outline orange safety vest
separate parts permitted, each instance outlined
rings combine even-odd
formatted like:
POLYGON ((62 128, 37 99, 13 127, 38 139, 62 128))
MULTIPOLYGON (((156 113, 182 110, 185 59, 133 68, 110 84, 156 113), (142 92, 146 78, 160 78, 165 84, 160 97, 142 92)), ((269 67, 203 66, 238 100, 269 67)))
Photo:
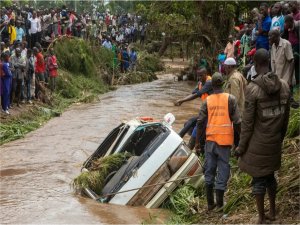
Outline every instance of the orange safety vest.
POLYGON ((208 120, 206 131, 206 140, 215 142, 219 145, 224 146, 228 146, 233 145, 234 137, 233 125, 229 115, 228 103, 229 95, 228 93, 221 93, 219 94, 213 94, 207 97, 208 120))
MULTIPOLYGON (((208 93, 203 93, 201 96, 201 100, 203 101, 209 96, 208 93)), ((201 90, 202 88, 202 82, 199 82, 198 85, 198 90, 201 90)), ((211 80, 211 77, 209 76, 208 75, 206 81, 211 80)))

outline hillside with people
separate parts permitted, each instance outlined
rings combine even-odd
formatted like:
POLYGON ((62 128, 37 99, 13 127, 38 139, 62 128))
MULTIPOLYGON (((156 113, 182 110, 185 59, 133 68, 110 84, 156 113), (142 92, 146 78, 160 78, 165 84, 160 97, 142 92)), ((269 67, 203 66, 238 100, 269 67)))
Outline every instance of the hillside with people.
POLYGON ((39 127, 52 117, 60 115, 70 104, 78 102, 91 102, 98 99, 98 95, 113 89, 117 85, 129 84, 152 81, 156 78, 155 72, 163 70, 163 65, 155 55, 143 50, 144 32, 144 24, 137 20, 137 16, 131 18, 124 15, 117 17, 106 12, 102 13, 95 12, 91 15, 66 10, 66 6, 46 10, 39 9, 35 10, 27 5, 20 6, 12 5, 1 10, 1 67, 9 64, 8 70, 3 70, 1 86, 1 100, 2 110, 1 117, 3 132, 1 136, 1 144, 22 137, 27 133, 39 127), (138 23, 141 32, 137 32, 136 27, 138 23), (118 22, 118 31, 115 30, 118 22), (104 17, 107 22, 103 23, 104 17))
MULTIPOLYGON (((181 183, 177 189, 169 193, 161 207, 171 213, 163 221, 171 224, 218 223, 224 224, 247 223, 267 224, 272 223, 296 223, 300 222, 299 211, 299 137, 300 123, 299 60, 300 6, 299 1, 264 2, 256 1, 66 1, 45 2, 41 1, 8 1, 1 3, 0 17, 1 53, 0 76, 1 111, 0 136, 1 153, 9 150, 26 148, 22 144, 36 135, 42 143, 56 142, 52 156, 65 151, 60 149, 59 139, 50 138, 57 132, 54 127, 60 124, 68 125, 61 133, 64 148, 77 149, 79 145, 86 157, 85 149, 99 145, 99 137, 91 136, 89 129, 101 130, 101 141, 115 122, 144 114, 159 116, 171 111, 178 119, 174 125, 164 129, 174 129, 187 149, 197 156, 202 165, 203 176, 195 187, 181 183), (79 140, 72 140, 72 132, 86 129, 86 133, 73 135, 79 140), (50 136, 41 134, 38 129, 49 129, 50 136), (84 116, 85 110, 90 113, 90 118, 84 116), (47 126, 54 119, 57 125, 47 126)), ((3 154, 4 176, 10 177, 11 164, 7 163, 9 154, 3 154)), ((83 157, 79 152, 72 152, 72 164, 80 164, 83 157)), ((152 216, 143 223, 156 223, 159 218, 152 216)), ((131 140, 134 147, 145 134, 139 134, 138 140, 131 140)), ((32 159, 24 151, 22 160, 32 159)), ((41 154, 49 148, 39 146, 41 154)), ((69 165, 69 171, 79 169, 73 165, 69 165)), ((100 187, 109 179, 104 176, 100 187)), ((112 176, 107 169, 104 174, 112 176)))

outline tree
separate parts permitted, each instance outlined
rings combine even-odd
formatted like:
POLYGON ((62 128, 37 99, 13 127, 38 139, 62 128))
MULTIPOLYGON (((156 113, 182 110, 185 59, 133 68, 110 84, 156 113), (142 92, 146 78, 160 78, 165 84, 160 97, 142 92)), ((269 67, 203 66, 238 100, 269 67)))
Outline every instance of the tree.
POLYGON ((2 6, 7 7, 11 7, 13 4, 12 0, 2 0, 1 3, 2 6))

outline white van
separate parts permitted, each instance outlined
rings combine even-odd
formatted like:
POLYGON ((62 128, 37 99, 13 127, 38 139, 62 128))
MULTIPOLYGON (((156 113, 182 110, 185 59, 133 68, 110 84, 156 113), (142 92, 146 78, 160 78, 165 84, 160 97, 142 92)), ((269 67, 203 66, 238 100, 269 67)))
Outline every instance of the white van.
POLYGON ((106 180, 106 184, 102 191, 102 197, 98 196, 91 190, 87 187, 84 191, 86 195, 96 200, 121 205, 144 206, 148 208, 156 208, 160 206, 168 196, 176 187, 184 182, 196 186, 202 175, 202 165, 197 155, 193 153, 185 144, 182 138, 171 128, 171 124, 175 119, 173 115, 165 117, 165 122, 157 122, 150 118, 137 118, 121 124, 110 132, 94 153, 84 162, 82 170, 86 171, 90 168, 92 161, 101 157, 116 153, 125 152, 131 152, 134 156, 130 158, 119 170, 109 175, 106 180))

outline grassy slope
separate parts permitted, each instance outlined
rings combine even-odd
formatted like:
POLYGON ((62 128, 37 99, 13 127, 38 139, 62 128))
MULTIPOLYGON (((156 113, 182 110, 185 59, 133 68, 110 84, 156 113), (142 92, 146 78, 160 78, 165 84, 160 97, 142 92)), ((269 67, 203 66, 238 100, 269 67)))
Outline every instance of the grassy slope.
MULTIPOLYGON (((176 193, 173 193, 172 201, 168 202, 166 207, 172 211, 172 215, 167 223, 173 224, 186 223, 190 224, 195 223, 222 223, 226 224, 241 223, 255 223, 257 218, 257 214, 254 197, 251 194, 251 177, 239 170, 236 159, 231 158, 231 176, 228 184, 228 189, 225 195, 225 199, 224 214, 215 211, 208 213, 206 200, 204 183, 199 189, 195 190, 184 187, 176 193)), ((282 165, 280 170, 276 174, 277 179, 279 184, 276 202, 277 210, 280 219, 273 223, 299 223, 300 219, 299 214, 300 191, 299 186, 300 182, 299 169, 299 146, 300 138, 299 134, 300 120, 300 109, 291 109, 288 131, 283 146, 282 165)), ((295 99, 299 101, 299 88, 295 93, 295 99)), ((269 205, 266 194, 265 203, 265 208, 268 209, 269 205)))

